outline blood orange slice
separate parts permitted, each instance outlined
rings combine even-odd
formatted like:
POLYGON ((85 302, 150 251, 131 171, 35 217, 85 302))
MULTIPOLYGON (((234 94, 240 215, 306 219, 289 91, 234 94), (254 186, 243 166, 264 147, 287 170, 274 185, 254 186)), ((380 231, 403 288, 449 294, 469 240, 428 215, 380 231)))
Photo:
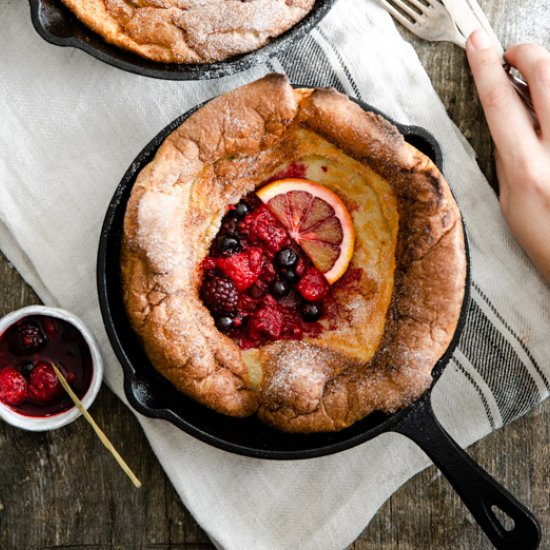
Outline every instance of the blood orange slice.
POLYGON ((288 231, 291 237, 298 243, 317 269, 322 272, 330 285, 338 280, 345 272, 353 256, 355 236, 351 217, 343 202, 336 194, 326 187, 308 180, 293 178, 274 181, 257 191, 257 195, 268 207, 288 231))

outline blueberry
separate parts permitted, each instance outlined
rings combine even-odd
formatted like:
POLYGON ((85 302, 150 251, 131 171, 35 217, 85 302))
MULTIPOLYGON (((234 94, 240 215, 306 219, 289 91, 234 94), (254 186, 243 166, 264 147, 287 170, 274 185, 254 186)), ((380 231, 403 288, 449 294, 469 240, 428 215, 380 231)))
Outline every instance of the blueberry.
POLYGON ((286 282, 290 283, 294 283, 298 281, 300 277, 298 275, 294 270, 290 269, 287 269, 281 272, 281 276, 286 282))
POLYGON ((241 200, 235 207, 228 212, 227 216, 236 218, 241 219, 245 217, 251 210, 250 206, 245 200, 241 200))
POLYGON ((238 218, 242 218, 248 214, 251 210, 250 206, 249 205, 246 201, 242 200, 236 205, 236 206, 234 210, 238 218))
POLYGON ((279 279, 275 279, 270 285, 270 291, 273 296, 277 298, 280 298, 288 294, 290 287, 288 283, 279 279))
POLYGON ((218 253, 224 256, 228 256, 237 253, 241 250, 241 244, 239 239, 235 236, 222 234, 217 237, 216 242, 216 249, 218 253))
POLYGON ((221 332, 226 333, 230 331, 233 328, 234 324, 234 320, 230 317, 218 317, 215 322, 216 326, 221 332))
POLYGON ((297 253, 293 249, 289 248, 283 248, 276 254, 275 259, 276 264, 280 268, 286 269, 294 267, 297 263, 299 259, 297 253))
POLYGON ((35 366, 33 362, 31 361, 26 361, 19 364, 18 367, 19 372, 26 378, 29 379, 31 373, 35 366))
POLYGON ((320 319, 323 313, 322 304, 312 302, 308 302, 303 305, 301 309, 301 314, 304 321, 309 322, 314 322, 320 319))

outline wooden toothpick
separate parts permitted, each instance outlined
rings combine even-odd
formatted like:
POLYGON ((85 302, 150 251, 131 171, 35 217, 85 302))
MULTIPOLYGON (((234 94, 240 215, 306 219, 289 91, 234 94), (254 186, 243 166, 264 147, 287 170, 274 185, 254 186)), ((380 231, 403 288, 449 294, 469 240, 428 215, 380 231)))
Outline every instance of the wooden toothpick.
POLYGON ((79 399, 73 391, 64 376, 55 364, 51 363, 52 366, 62 386, 69 396, 77 408, 91 426, 103 444, 111 453, 122 469, 130 479, 136 488, 140 488, 142 484, 129 467, 104 433, 99 427, 89 413, 84 407, 79 399))

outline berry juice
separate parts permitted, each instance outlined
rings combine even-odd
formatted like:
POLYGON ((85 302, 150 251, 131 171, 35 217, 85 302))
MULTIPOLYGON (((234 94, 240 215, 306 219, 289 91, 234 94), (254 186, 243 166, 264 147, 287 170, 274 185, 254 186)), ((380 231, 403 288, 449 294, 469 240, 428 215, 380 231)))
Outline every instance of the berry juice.
POLYGON ((89 347, 79 330, 67 321, 54 317, 43 315, 31 315, 20 320, 8 328, 0 337, 0 401, 19 413, 35 417, 45 417, 61 413, 73 407, 73 403, 61 386, 52 367, 52 363, 59 368, 80 400, 85 394, 91 383, 93 365, 89 347))

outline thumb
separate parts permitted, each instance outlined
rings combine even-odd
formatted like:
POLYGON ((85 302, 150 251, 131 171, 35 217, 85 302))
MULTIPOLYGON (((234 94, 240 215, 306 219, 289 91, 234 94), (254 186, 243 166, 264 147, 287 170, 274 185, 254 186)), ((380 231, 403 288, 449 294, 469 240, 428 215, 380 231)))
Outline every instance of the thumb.
POLYGON ((520 99, 510 83, 489 35, 484 31, 480 29, 471 34, 467 42, 467 56, 481 103, 492 135, 496 145, 503 152, 512 151, 521 144, 518 141, 533 133, 532 127, 529 117, 522 104, 520 99))

